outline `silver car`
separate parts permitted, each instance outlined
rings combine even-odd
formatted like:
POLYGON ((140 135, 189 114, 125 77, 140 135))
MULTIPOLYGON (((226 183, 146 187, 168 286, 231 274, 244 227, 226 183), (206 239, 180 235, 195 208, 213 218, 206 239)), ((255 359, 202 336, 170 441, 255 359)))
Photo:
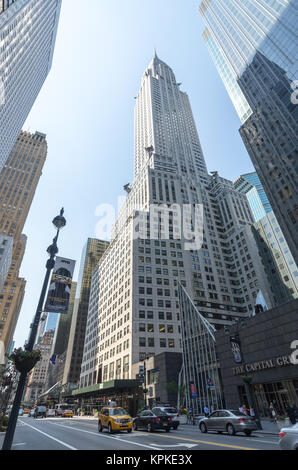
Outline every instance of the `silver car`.
POLYGON ((216 431, 219 433, 226 432, 230 435, 234 435, 238 432, 243 432, 246 436, 250 436, 253 431, 258 429, 257 425, 254 419, 244 414, 237 410, 216 410, 207 417, 203 418, 199 423, 199 427, 202 433, 206 433, 209 431, 216 431))
POLYGON ((298 423, 292 426, 293 427, 282 428, 279 434, 280 439, 279 441, 279 445, 282 450, 298 450, 298 423))

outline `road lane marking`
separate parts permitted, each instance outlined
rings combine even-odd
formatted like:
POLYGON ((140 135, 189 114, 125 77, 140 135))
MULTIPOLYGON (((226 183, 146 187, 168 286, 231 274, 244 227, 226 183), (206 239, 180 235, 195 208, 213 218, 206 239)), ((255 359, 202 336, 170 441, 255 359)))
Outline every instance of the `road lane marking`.
POLYGON ((206 441, 198 440, 191 439, 187 438, 164 435, 156 434, 157 435, 165 438, 181 440, 185 440, 190 442, 194 442, 203 444, 230 448, 242 450, 259 450, 254 448, 249 448, 240 446, 236 446, 227 444, 224 444, 206 441))
MULTIPOLYGON (((190 449, 191 448, 199 446, 197 444, 193 444, 179 443, 181 444, 171 445, 166 445, 162 444, 163 449, 165 447, 172 447, 170 448, 177 447, 186 447, 190 449)), ((155 445, 159 445, 157 444, 152 444, 155 445)))
POLYGON ((278 445, 278 442, 271 441, 267 441, 254 439, 250 439, 250 441, 258 442, 263 443, 273 444, 274 445, 278 445))
POLYGON ((21 420, 22 424, 23 424, 31 428, 40 433, 53 440, 70 449, 71 450, 79 450, 54 437, 26 423, 23 423, 21 420))
POLYGON ((138 446, 144 447, 148 449, 160 450, 160 446, 158 447, 153 447, 150 445, 149 444, 147 445, 134 442, 124 439, 120 439, 115 437, 107 436, 101 433, 97 432, 97 433, 80 429, 75 428, 70 426, 65 426, 60 424, 56 424, 52 423, 52 424, 60 427, 64 427, 68 429, 72 429, 76 431, 82 432, 98 436, 105 438, 114 440, 122 442, 124 442, 138 446))

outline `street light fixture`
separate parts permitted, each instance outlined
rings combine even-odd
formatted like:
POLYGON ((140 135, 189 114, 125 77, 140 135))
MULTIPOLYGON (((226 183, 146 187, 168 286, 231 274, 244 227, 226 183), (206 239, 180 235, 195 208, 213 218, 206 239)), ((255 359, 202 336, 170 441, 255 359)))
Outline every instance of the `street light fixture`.
MULTIPOLYGON (((242 376, 245 388, 249 403, 250 406, 254 409, 255 413, 255 420, 257 425, 260 430, 262 429, 261 420, 260 420, 258 408, 252 383, 252 377, 250 376, 242 376)), ((245 319, 240 320, 242 321, 236 323, 236 329, 235 334, 237 335, 239 343, 240 345, 239 332, 239 325, 243 326, 241 327, 246 327, 247 323, 245 319)), ((246 364, 243 356, 243 352, 241 352, 241 356, 240 361, 244 368, 246 364)), ((226 326, 224 328, 225 333, 229 333, 230 332, 230 328, 226 326)), ((232 327, 234 326, 233 324, 232 327)))
MULTIPOLYGON (((65 210, 62 208, 59 215, 54 218, 52 222, 57 230, 56 236, 54 237, 53 242, 48 248, 47 251, 50 257, 47 261, 46 266, 46 272, 41 292, 39 301, 34 319, 31 325, 31 332, 28 341, 25 345, 25 351, 32 352, 35 343, 38 327, 41 317, 47 289, 51 272, 55 264, 55 257, 58 252, 57 242, 60 229, 66 225, 66 220, 63 215, 65 210)), ((12 445, 14 435, 20 406, 29 370, 21 370, 17 389, 6 432, 2 448, 2 450, 10 450, 12 445)))

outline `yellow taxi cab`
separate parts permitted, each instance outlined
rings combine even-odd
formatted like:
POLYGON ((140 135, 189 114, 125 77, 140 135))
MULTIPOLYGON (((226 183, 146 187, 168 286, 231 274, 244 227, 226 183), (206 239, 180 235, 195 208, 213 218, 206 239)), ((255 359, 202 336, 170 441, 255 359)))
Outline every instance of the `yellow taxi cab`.
POLYGON ((30 414, 30 409, 29 408, 25 408, 24 407, 23 414, 30 414))
POLYGON ((71 410, 63 410, 62 415, 62 417, 72 417, 74 416, 74 412, 71 410))
POLYGON ((122 408, 118 406, 107 406, 102 408, 98 416, 98 431, 102 432, 104 428, 108 429, 108 432, 111 433, 118 431, 126 430, 129 434, 132 430, 133 420, 131 416, 127 414, 127 412, 122 408))

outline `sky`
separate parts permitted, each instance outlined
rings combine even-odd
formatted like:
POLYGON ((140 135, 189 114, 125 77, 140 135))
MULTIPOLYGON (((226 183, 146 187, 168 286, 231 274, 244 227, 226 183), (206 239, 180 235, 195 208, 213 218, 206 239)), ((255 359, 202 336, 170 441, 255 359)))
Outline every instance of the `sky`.
POLYGON ((194 0, 89 0, 63 0, 52 69, 32 109, 23 129, 31 132, 40 131, 47 135, 48 155, 23 232, 29 237, 20 275, 27 280, 25 296, 14 337, 16 347, 22 346, 29 335, 30 324, 35 314, 45 273, 45 267, 48 257, 46 251, 55 235, 52 220, 64 206, 67 224, 59 236, 58 255, 77 261, 73 280, 77 280, 82 250, 88 237, 96 237, 96 225, 100 219, 95 209, 102 204, 111 204, 117 208, 118 198, 124 195, 123 186, 133 180, 134 146, 134 98, 139 90, 143 73, 151 60, 156 47, 158 56, 173 69, 178 82, 182 82, 181 90, 188 93, 209 172, 217 170, 220 175, 233 181, 240 175, 254 170, 238 131, 241 124, 209 54, 202 37, 204 24, 198 10, 199 2, 194 0))

